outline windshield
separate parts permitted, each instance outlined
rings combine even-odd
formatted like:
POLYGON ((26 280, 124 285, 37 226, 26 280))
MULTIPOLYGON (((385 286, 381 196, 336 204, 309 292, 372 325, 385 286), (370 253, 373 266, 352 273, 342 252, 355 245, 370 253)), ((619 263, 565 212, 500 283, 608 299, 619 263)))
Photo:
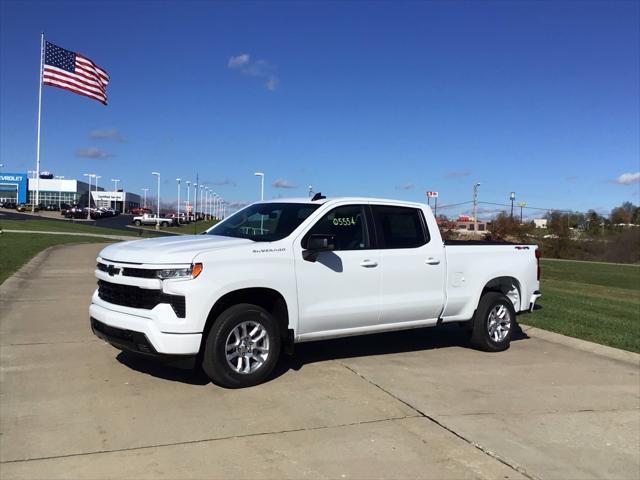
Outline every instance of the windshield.
POLYGON ((250 239, 255 241, 270 242, 279 240, 288 236, 313 212, 320 206, 316 204, 276 203, 258 203, 244 208, 215 226, 206 233, 210 235, 216 235, 250 239))

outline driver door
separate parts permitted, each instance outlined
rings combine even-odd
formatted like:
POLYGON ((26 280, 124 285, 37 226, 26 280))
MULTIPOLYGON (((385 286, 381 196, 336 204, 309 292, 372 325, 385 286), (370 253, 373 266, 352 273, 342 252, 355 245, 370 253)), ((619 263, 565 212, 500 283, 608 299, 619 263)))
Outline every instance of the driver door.
POLYGON ((326 336, 332 336, 331 332, 371 325, 379 323, 380 311, 381 272, 379 251, 374 248, 373 221, 368 205, 347 205, 336 207, 324 214, 302 237, 297 239, 294 245, 299 304, 299 335, 323 336, 321 332, 326 332, 326 336), (318 253, 315 261, 303 260, 302 253, 311 234, 335 235, 335 250, 318 253))

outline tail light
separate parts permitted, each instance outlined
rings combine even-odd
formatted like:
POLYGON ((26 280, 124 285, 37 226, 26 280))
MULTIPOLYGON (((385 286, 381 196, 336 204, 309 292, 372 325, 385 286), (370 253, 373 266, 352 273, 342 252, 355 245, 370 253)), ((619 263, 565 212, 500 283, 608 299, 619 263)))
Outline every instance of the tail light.
POLYGON ((540 259, 542 255, 541 256, 541 252, 539 248, 538 247, 535 251, 535 255, 537 263, 537 280, 539 281, 541 277, 540 259))

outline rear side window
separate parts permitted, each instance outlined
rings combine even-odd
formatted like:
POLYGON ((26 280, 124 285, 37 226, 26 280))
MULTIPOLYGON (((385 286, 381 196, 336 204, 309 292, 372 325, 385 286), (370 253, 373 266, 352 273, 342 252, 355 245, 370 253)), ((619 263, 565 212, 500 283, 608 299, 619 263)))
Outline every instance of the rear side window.
POLYGON ((425 225, 422 213, 419 209, 406 207, 386 206, 372 206, 374 217, 376 221, 376 227, 382 244, 381 248, 391 249, 406 248, 416 248, 426 244, 429 240, 429 235, 425 225))

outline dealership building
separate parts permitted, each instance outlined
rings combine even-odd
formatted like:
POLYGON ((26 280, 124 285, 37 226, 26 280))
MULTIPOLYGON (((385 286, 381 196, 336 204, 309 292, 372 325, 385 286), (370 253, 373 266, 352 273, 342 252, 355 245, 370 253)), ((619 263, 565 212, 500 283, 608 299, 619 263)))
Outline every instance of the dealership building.
POLYGON ((0 202, 30 203, 35 202, 36 191, 39 187, 39 203, 47 205, 52 204, 59 205, 63 203, 85 206, 89 204, 96 207, 110 207, 127 213, 131 208, 139 207, 141 199, 139 195, 121 191, 105 191, 103 187, 91 186, 91 195, 89 195, 89 184, 80 180, 56 178, 29 178, 26 173, 0 173, 0 202))

